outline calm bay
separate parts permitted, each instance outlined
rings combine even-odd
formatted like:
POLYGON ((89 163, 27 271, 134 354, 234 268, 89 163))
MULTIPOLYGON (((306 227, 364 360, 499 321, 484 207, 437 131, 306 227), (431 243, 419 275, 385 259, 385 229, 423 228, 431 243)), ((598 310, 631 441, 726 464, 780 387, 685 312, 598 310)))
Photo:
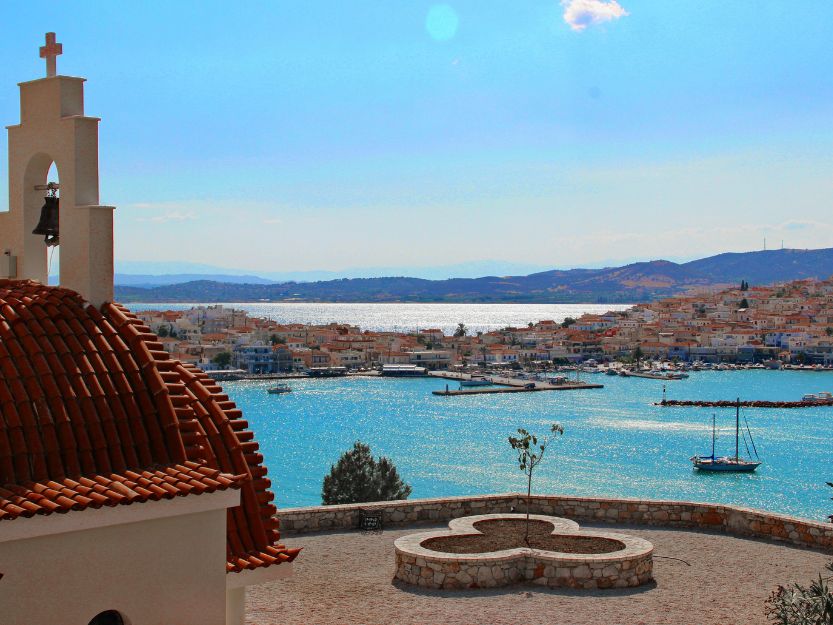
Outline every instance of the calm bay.
MULTIPOLYGON (((280 506, 318 505, 323 477, 342 452, 358 440, 369 443, 374 454, 389 456, 413 488, 412 497, 433 497, 523 490, 525 483, 506 440, 519 426, 543 434, 552 420, 564 424, 566 434, 551 448, 535 479, 534 490, 540 493, 692 500, 737 504, 822 520, 831 512, 830 490, 824 483, 831 480, 833 408, 741 410, 748 420, 764 465, 754 474, 702 474, 693 470, 689 458, 696 453, 710 453, 711 414, 716 411, 718 427, 717 453, 734 453, 734 410, 654 407, 662 394, 663 381, 590 375, 586 377, 606 387, 593 390, 451 397, 432 396, 431 391, 445 387, 446 380, 363 378, 289 381, 294 392, 279 396, 266 394, 268 382, 251 381, 225 382, 223 386, 244 412, 261 446, 280 506)), ((692 372, 690 379, 666 383, 669 398, 791 400, 810 392, 833 389, 833 373, 749 370, 692 372)))
MULTIPOLYGON (((716 413, 718 425, 717 454, 734 452, 734 410, 653 406, 662 396, 663 381, 590 375, 586 378, 606 386, 596 390, 437 398, 430 392, 444 387, 447 381, 436 379, 351 378, 289 381, 294 392, 284 395, 267 395, 268 382, 250 381, 224 382, 223 387, 244 412, 261 445, 280 507, 320 504, 321 482, 331 466, 357 439, 370 444, 374 454, 390 456, 413 489, 412 497, 433 497, 522 490, 525 484, 506 440, 520 426, 543 434, 551 421, 562 422, 567 432, 550 451, 535 480, 535 491, 582 495, 680 499, 738 504, 822 520, 830 513, 830 488, 833 447, 830 443, 833 408, 744 410, 764 464, 754 475, 695 473, 688 458, 697 453, 710 453, 711 414, 716 413)), ((420 328, 439 328, 449 335, 461 321, 473 332, 525 325, 530 322, 626 309, 628 305, 570 304, 360 304, 255 302, 222 304, 283 323, 323 324, 337 321, 376 331, 414 331, 420 328)), ((810 392, 833 391, 833 372, 751 371, 692 371, 690 379, 666 383, 669 399, 752 399, 795 400, 810 392)), ((183 310, 200 304, 134 304, 132 310, 183 310)))

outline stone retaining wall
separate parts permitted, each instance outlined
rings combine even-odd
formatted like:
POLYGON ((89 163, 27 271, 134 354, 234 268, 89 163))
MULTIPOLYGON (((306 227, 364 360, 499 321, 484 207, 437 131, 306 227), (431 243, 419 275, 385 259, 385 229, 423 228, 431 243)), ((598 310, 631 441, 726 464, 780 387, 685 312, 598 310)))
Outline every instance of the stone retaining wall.
MULTIPOLYGON (((833 524, 729 505, 690 502, 538 495, 533 497, 530 512, 568 518, 580 522, 602 522, 716 530, 739 536, 761 538, 786 542, 818 550, 833 552, 833 524)), ((361 509, 381 511, 384 527, 441 522, 460 517, 489 513, 525 512, 526 498, 516 493, 478 496, 409 500, 376 503, 279 509, 277 514, 284 534, 358 528, 361 509)))

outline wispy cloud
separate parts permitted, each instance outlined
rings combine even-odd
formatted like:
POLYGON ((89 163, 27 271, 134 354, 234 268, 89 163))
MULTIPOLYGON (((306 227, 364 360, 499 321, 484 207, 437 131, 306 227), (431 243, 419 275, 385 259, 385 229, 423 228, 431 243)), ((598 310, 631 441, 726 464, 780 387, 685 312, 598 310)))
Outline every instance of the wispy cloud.
POLYGON ((264 225, 265 224, 272 225, 278 225, 283 223, 283 220, 279 218, 267 218, 263 220, 264 225))
POLYGON ((730 251, 748 251, 762 249, 766 237, 769 249, 779 248, 783 240, 785 247, 803 249, 828 247, 833 239, 833 223, 817 221, 790 220, 785 222, 748 224, 732 226, 694 226, 668 229, 620 231, 614 230, 599 230, 584 234, 556 235, 551 243, 559 249, 574 254, 577 259, 588 249, 603 249, 617 257, 625 258, 629 252, 638 251, 642 260, 662 258, 672 250, 671 256, 689 258, 699 258, 718 253, 730 251), (657 241, 661 241, 666 253, 657 252, 657 241))
POLYGON ((582 31, 589 26, 615 20, 629 14, 616 0, 561 0, 561 4, 564 9, 563 17, 565 21, 575 31, 582 31))
POLYGON ((197 214, 191 211, 170 211, 162 214, 146 217, 138 217, 137 221, 160 223, 188 221, 197 219, 197 214))

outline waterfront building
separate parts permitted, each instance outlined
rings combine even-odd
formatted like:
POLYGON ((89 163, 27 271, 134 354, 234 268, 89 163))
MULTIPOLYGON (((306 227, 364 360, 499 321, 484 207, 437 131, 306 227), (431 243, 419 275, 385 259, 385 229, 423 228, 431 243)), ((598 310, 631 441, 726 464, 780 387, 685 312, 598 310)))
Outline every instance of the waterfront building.
POLYGON ((281 345, 273 346, 257 342, 250 345, 238 345, 233 348, 231 363, 233 368, 241 369, 253 374, 271 374, 292 371, 292 358, 290 350, 281 345))
POLYGON ((443 350, 421 350, 419 351, 413 351, 409 353, 410 364, 416 365, 430 369, 436 369, 447 368, 450 364, 452 360, 452 356, 451 352, 443 350))

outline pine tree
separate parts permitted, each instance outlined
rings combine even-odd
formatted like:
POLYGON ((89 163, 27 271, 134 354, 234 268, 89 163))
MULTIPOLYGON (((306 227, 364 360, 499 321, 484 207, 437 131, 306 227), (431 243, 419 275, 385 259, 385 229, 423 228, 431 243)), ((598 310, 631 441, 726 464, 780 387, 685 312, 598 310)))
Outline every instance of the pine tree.
POLYGON ((331 466, 330 474, 324 477, 322 492, 322 503, 328 505, 405 499, 411 494, 412 488, 402 481, 393 463, 386 456, 374 461, 369 446, 357 440, 352 449, 343 454, 335 465, 331 466))

